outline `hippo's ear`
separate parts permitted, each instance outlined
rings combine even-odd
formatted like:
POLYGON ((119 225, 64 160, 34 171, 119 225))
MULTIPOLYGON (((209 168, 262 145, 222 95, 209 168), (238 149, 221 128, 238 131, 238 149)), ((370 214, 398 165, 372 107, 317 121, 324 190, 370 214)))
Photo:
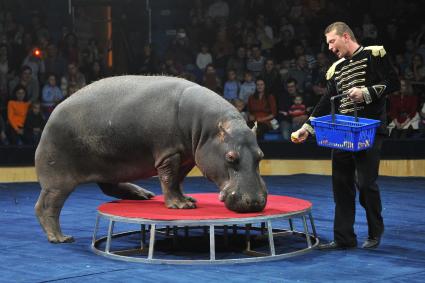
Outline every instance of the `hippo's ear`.
POLYGON ((225 127, 227 126, 225 122, 223 123, 224 122, 219 122, 218 125, 219 131, 219 135, 223 140, 224 138, 228 133, 229 135, 229 129, 225 127))
POLYGON ((257 135, 257 127, 258 129, 257 125, 257 121, 255 121, 254 124, 253 128, 251 129, 254 134, 257 135))

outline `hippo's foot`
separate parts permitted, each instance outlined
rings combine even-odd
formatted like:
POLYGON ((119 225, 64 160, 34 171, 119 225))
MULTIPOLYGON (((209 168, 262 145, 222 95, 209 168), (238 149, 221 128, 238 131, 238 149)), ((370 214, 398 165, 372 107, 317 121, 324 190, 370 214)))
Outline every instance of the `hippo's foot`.
POLYGON ((196 203, 195 205, 196 200, 190 197, 186 196, 182 197, 184 198, 166 200, 166 206, 167 208, 176 209, 191 209, 196 208, 196 203))
POLYGON ((190 196, 186 195, 184 195, 184 198, 187 200, 193 202, 191 203, 195 203, 198 201, 196 199, 190 196))
POLYGON ((60 243, 71 243, 75 241, 73 237, 72 236, 68 236, 62 235, 58 237, 54 236, 48 236, 48 241, 51 243, 59 244, 60 243))
POLYGON ((106 183, 98 183, 101 189, 105 194, 119 199, 136 200, 144 200, 149 199, 155 196, 153 192, 146 190, 134 184, 130 183, 120 183, 116 184, 106 183))

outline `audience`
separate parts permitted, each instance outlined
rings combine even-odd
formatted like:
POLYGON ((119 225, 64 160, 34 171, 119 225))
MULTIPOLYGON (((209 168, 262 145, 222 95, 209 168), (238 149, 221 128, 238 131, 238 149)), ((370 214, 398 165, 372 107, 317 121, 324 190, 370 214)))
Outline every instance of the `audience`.
MULTIPOLYGON (((364 10, 352 0, 342 2, 326 0, 322 1, 241 1, 219 0, 201 1, 193 0, 193 8, 187 11, 187 19, 183 18, 170 42, 162 41, 166 51, 154 48, 158 42, 128 47, 137 52, 134 62, 129 63, 127 72, 141 74, 161 74, 186 78, 205 86, 233 103, 247 118, 248 123, 258 122, 260 139, 266 131, 273 129, 271 121, 276 118, 279 122, 283 140, 289 140, 289 133, 303 122, 326 90, 325 74, 330 65, 338 59, 328 53, 322 30, 336 15, 345 14, 342 20, 353 24, 356 35, 362 45, 383 45, 391 56, 403 86, 402 92, 388 97, 390 129, 394 138, 415 138, 425 134, 425 23, 417 24, 424 6, 420 1, 412 2, 404 12, 394 8, 404 4, 403 0, 395 0, 396 5, 389 5, 384 17, 374 10, 364 10), (350 13, 342 13, 350 9, 350 13)), ((14 5, 5 5, 5 9, 0 12, 0 119, 0 144, 37 144, 39 135, 44 125, 37 112, 41 105, 41 112, 46 120, 56 105, 86 85, 109 75, 116 75, 106 65, 106 50, 115 46, 109 43, 106 47, 84 29, 85 24, 80 22, 89 17, 80 17, 84 9, 79 9, 74 26, 53 27, 46 24, 50 20, 37 10, 29 16, 20 10, 8 11, 14 5)))

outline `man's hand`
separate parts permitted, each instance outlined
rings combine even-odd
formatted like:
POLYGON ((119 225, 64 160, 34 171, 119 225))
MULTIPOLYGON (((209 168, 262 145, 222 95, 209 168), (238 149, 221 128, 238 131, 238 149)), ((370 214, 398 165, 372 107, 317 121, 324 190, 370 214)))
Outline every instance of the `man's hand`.
POLYGON ((291 141, 294 143, 303 143, 307 138, 309 134, 309 133, 306 129, 302 128, 301 128, 300 129, 296 131, 291 134, 291 141))
POLYGON ((364 101, 364 98, 363 93, 361 89, 356 87, 352 87, 354 88, 349 89, 347 93, 350 99, 357 103, 360 103, 364 101))

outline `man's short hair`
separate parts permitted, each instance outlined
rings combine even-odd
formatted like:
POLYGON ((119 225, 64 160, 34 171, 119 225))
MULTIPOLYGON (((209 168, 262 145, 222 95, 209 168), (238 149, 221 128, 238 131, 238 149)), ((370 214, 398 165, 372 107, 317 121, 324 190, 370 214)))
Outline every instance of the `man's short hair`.
POLYGON ((357 42, 357 40, 353 32, 349 26, 346 23, 342 22, 335 22, 331 24, 326 28, 324 33, 325 35, 329 33, 330 32, 335 31, 337 35, 342 36, 344 32, 345 33, 349 34, 352 40, 356 42, 357 42))

